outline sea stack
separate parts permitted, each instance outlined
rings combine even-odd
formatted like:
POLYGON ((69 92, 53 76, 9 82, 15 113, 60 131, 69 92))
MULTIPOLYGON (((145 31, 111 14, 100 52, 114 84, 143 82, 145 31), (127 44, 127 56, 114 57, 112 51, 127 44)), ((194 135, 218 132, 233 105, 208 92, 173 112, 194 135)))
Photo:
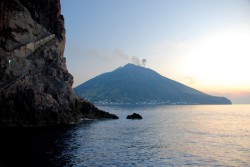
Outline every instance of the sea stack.
POLYGON ((88 102, 79 98, 72 89, 73 77, 68 71, 66 65, 66 60, 64 56, 65 38, 64 18, 61 14, 60 0, 0 0, 0 80, 0 127, 19 126, 35 126, 73 123, 78 121, 83 118, 103 119, 110 118, 118 118, 116 116, 100 110, 88 102))

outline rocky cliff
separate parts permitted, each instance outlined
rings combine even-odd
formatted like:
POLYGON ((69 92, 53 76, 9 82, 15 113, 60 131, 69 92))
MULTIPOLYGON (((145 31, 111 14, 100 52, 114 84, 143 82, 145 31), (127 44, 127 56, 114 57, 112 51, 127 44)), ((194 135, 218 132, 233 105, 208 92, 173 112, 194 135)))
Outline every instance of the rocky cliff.
POLYGON ((116 116, 99 110, 91 104, 83 100, 79 99, 72 88, 73 80, 72 75, 68 72, 64 55, 65 39, 64 17, 61 14, 60 0, 0 0, 0 79, 0 127, 7 126, 19 126, 42 125, 65 124, 79 121, 82 118, 117 118, 116 116))

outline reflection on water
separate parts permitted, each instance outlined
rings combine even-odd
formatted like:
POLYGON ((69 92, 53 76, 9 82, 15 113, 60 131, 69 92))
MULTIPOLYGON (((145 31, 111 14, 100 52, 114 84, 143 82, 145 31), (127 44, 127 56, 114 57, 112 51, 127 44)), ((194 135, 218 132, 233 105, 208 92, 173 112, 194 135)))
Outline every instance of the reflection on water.
POLYGON ((78 125, 64 127, 44 128, 38 128, 3 130, 1 132, 1 155, 0 161, 3 164, 25 164, 24 166, 172 166, 249 166, 250 162, 250 105, 236 105, 222 106, 224 105, 194 106, 100 106, 100 108, 116 114, 121 118, 119 120, 105 121, 85 121, 78 125), (126 116, 134 112, 140 113, 144 118, 141 120, 125 120, 126 116))
MULTIPOLYGON (((0 129, 0 167, 15 167, 19 166, 32 167, 37 167, 64 166, 70 162, 70 157, 62 157, 62 152, 65 150, 70 150, 68 143, 74 136, 75 129, 79 129, 79 125, 69 125, 67 126, 50 127, 46 127, 20 128, 14 128, 0 129), (61 158, 56 158, 60 155, 61 158)), ((88 129, 93 121, 88 121, 81 123, 80 127, 88 129)))

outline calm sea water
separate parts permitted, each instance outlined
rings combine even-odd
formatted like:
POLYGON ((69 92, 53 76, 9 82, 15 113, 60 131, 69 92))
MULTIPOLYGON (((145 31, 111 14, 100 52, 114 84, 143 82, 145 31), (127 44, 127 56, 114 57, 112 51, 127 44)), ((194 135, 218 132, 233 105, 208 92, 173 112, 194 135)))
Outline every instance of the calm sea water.
POLYGON ((119 120, 99 121, 90 120, 81 122, 81 124, 64 127, 36 128, 16 129, 1 130, 1 145, 0 166, 14 166, 18 165, 31 166, 250 166, 250 105, 184 105, 182 106, 98 106, 102 109, 117 114, 120 118, 119 120), (127 120, 126 116, 135 112, 143 116, 143 120, 127 120))

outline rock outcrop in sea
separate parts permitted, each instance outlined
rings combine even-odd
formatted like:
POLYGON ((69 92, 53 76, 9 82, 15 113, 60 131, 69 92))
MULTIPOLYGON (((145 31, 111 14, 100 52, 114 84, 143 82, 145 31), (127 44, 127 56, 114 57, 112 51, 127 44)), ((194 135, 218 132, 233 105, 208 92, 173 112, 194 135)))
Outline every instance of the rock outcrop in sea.
POLYGON ((116 116, 100 110, 88 102, 79 98, 72 89, 73 77, 68 71, 66 65, 66 60, 64 56, 65 38, 64 18, 61 14, 60 0, 0 0, 0 80, 0 127, 15 126, 27 126, 65 124, 77 122, 83 118, 91 118, 95 119, 110 118, 119 118, 116 116))
POLYGON ((127 119, 142 119, 143 118, 140 114, 134 113, 132 114, 127 116, 127 119))

